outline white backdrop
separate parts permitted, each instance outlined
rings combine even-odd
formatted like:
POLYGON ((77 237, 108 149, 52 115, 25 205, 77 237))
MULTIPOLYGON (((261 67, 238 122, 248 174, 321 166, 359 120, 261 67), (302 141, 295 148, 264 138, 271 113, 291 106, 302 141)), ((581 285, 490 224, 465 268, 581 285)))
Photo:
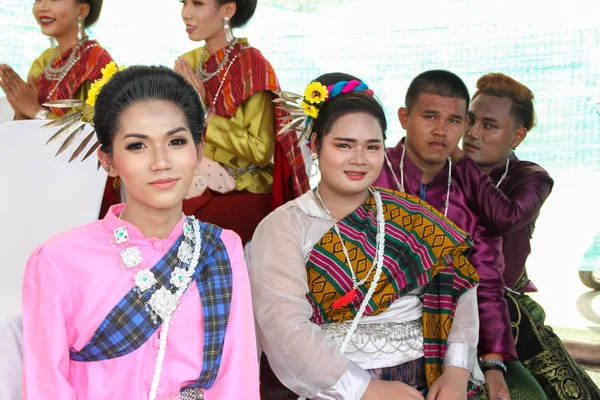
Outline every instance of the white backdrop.
MULTIPOLYGON (((0 236, 0 291, 1 295, 0 308, 0 316, 20 314, 21 306, 21 282, 26 262, 30 254, 37 246, 56 233, 88 223, 97 219, 106 178, 105 172, 96 170, 97 159, 94 155, 82 163, 77 159, 70 164, 66 163, 72 153, 69 149, 56 158, 54 156, 61 144, 56 142, 47 146, 43 145, 56 129, 40 128, 44 121, 21 121, 17 122, 0 123, 0 179, 2 191, 0 195, 0 219, 1 223, 0 236)), ((91 129, 87 127, 81 138, 91 129)))

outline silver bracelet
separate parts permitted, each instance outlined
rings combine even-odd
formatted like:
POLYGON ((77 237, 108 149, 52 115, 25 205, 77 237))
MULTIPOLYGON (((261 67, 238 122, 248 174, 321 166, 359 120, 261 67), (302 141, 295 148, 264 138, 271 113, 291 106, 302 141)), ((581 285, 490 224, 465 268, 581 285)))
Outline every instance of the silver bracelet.
POLYGON ((507 368, 505 364, 503 362, 496 360, 490 359, 492 360, 480 360, 480 364, 482 368, 487 365, 494 365, 500 367, 504 372, 505 375, 507 372, 507 368))

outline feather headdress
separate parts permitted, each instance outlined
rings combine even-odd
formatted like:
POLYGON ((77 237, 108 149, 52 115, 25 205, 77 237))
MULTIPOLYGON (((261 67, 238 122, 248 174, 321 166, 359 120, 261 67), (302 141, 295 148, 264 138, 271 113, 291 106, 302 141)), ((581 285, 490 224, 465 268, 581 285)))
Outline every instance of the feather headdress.
MULTIPOLYGON (((62 144, 55 156, 59 155, 72 145, 83 132, 87 123, 93 126, 92 120, 96 98, 102 88, 114 74, 124 69, 124 67, 119 67, 112 61, 101 70, 102 76, 91 85, 86 101, 72 99, 60 100, 44 103, 43 106, 57 108, 65 108, 84 107, 83 111, 76 111, 65 115, 42 126, 46 128, 60 127, 58 131, 52 135, 46 143, 49 144, 64 139, 62 144)), ((71 162, 84 152, 89 144, 95 136, 95 129, 82 140, 82 141, 73 153, 68 162, 71 162)), ((85 154, 81 161, 83 161, 93 154, 101 144, 96 140, 85 154)))

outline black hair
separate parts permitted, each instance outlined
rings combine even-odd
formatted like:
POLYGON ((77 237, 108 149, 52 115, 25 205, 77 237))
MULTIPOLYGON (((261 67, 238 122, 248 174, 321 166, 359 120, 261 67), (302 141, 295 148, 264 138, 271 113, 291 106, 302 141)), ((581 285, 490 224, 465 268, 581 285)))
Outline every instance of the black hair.
MULTIPOLYGON (((319 148, 324 136, 330 131, 334 123, 342 116, 353 113, 365 113, 370 115, 377 119, 381 127, 384 141, 386 137, 387 123, 384 110, 380 103, 372 96, 363 92, 350 91, 352 92, 343 93, 325 102, 320 109, 318 116, 314 121, 312 130, 317 134, 316 143, 319 148)), ((351 75, 337 72, 322 75, 315 80, 325 86, 333 85, 341 81, 361 80, 351 75)))
POLYGON ((221 6, 228 3, 232 2, 236 4, 236 11, 234 15, 231 19, 231 28, 238 28, 244 26, 253 16, 257 6, 257 0, 217 0, 217 5, 221 6))
POLYGON ((96 23, 100 15, 103 3, 103 0, 77 0, 77 4, 89 4, 90 9, 87 17, 85 18, 84 23, 85 27, 87 28, 91 26, 96 23))
POLYGON ((184 114, 195 144, 199 144, 202 140, 205 118, 205 112, 198 94, 194 87, 179 74, 169 68, 161 66, 133 66, 114 74, 101 89, 96 99, 93 121, 97 136, 101 146, 101 150, 108 154, 112 152, 114 138, 120 122, 120 115, 133 104, 140 101, 154 100, 167 101, 177 106, 184 114))
POLYGON ((466 107, 465 111, 468 110, 470 99, 468 89, 460 77, 453 73, 445 70, 431 70, 419 74, 411 83, 407 91, 405 99, 405 105, 409 113, 421 94, 430 94, 446 97, 465 99, 466 107))

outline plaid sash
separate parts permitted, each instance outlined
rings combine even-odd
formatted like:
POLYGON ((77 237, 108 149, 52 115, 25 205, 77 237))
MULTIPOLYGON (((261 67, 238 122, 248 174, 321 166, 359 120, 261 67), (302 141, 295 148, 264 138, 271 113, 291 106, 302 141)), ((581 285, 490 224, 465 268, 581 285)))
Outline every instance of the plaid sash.
MULTIPOLYGON (((208 223, 199 223, 202 240, 200 259, 193 278, 197 285, 203 310, 204 340, 202 371, 197 381, 185 388, 199 388, 208 389, 212 387, 217 377, 221 362, 226 329, 230 310, 232 287, 232 271, 226 247, 220 238, 222 229, 208 223)), ((140 297, 132 288, 101 323, 88 344, 78 351, 71 349, 70 356, 71 360, 88 362, 112 359, 131 353, 143 345, 160 326, 162 322, 159 316, 157 324, 153 324, 145 305, 151 296, 151 291, 146 291, 140 297)), ((169 282, 172 270, 179 264, 177 252, 183 237, 180 237, 168 252, 151 270, 160 284, 167 288, 171 287, 169 282)))

